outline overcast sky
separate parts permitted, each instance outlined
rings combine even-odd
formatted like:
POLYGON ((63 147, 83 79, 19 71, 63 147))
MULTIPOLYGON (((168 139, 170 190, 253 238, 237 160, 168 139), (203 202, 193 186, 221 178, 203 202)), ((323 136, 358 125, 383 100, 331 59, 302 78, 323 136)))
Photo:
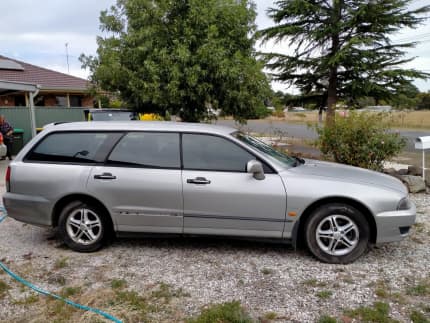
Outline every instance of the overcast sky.
MULTIPOLYGON (((116 2, 115 0, 45 0, 41 1, 29 0, 0 0, 0 11, 2 15, 0 22, 0 55, 6 56, 55 70, 67 73, 66 49, 64 44, 68 43, 70 74, 86 78, 88 73, 80 68, 78 58, 81 53, 90 54, 95 54, 97 48, 96 43, 96 36, 101 34, 99 27, 99 17, 100 11, 108 8, 116 2)), ((395 36, 395 39, 419 40, 424 41, 410 52, 410 56, 418 57, 406 66, 430 72, 430 20, 426 24, 415 30, 406 30, 395 36)), ((257 24, 260 29, 272 25, 271 21, 266 15, 266 10, 273 4, 273 0, 256 0, 258 15, 257 24)), ((430 91, 430 81, 417 81, 415 83, 421 91, 430 91)), ((286 51, 286 44, 274 47, 270 44, 263 48, 267 51, 286 51)), ((430 4, 430 0, 414 0, 413 7, 430 4)), ((287 90, 284 84, 274 84, 275 90, 287 90)))

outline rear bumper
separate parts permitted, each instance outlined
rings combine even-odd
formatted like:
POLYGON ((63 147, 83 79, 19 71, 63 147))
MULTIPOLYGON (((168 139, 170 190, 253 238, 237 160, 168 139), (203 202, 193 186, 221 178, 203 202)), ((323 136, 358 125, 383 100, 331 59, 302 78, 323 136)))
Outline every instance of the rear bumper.
POLYGON ((400 241, 409 235, 410 227, 415 223, 416 215, 416 207, 412 204, 411 208, 407 210, 384 212, 377 214, 375 217, 377 228, 377 238, 376 243, 382 243, 389 242, 400 241))
POLYGON ((21 222, 41 226, 52 226, 51 209, 50 205, 50 201, 46 199, 41 197, 10 193, 5 193, 3 196, 3 203, 7 211, 9 217, 13 218, 21 222))

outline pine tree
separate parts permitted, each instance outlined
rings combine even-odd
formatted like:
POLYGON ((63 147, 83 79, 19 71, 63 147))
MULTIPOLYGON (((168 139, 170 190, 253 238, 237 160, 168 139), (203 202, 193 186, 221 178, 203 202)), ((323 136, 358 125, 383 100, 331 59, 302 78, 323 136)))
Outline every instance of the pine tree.
POLYGON ((294 52, 290 55, 275 53, 266 53, 267 67, 273 71, 274 78, 279 81, 295 85, 305 94, 318 93, 328 107, 327 122, 334 121, 334 108, 338 99, 353 100, 365 96, 374 97, 378 99, 388 99, 403 87, 410 85, 413 78, 426 78, 430 75, 414 69, 407 69, 401 66, 414 58, 405 58, 406 50, 415 46, 415 42, 394 43, 389 37, 405 27, 416 28, 426 20, 425 14, 430 11, 430 4, 413 10, 407 9, 412 0, 278 0, 268 13, 276 25, 259 32, 263 43, 273 39, 277 42, 287 41, 294 52))

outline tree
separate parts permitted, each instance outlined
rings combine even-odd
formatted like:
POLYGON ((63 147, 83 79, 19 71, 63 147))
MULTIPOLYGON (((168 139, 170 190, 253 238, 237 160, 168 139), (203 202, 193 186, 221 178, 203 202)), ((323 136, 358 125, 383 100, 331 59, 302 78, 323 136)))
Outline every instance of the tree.
POLYGON ((428 78, 430 74, 414 70, 400 67, 414 58, 404 58, 405 50, 415 46, 415 42, 393 43, 389 37, 404 27, 415 28, 427 18, 423 15, 430 11, 430 5, 413 10, 406 9, 413 0, 279 0, 275 2, 276 7, 269 9, 268 13, 277 25, 259 32, 263 43, 273 39, 277 42, 288 40, 293 52, 292 54, 269 53, 265 55, 268 63, 268 68, 272 69, 276 80, 293 84, 304 93, 321 93, 322 97, 326 96, 328 109, 327 120, 331 124, 334 119, 334 107, 339 97, 348 102, 366 96, 381 99, 388 99, 403 87, 408 86, 413 78, 428 78))
POLYGON ((100 16, 101 30, 107 33, 106 38, 98 37, 97 57, 81 55, 82 66, 89 68, 91 73, 90 79, 94 85, 105 90, 119 93, 120 97, 132 107, 144 112, 169 113, 179 113, 184 121, 199 121, 208 116, 208 110, 221 108, 224 114, 229 114, 241 121, 255 114, 256 109, 263 107, 263 101, 271 93, 267 76, 262 72, 263 64, 257 59, 252 36, 256 29, 254 21, 256 16, 255 6, 247 0, 117 0, 117 4, 108 11, 103 11, 100 16))
POLYGON ((421 110, 426 109, 430 109, 430 91, 426 91, 428 92, 419 93, 417 96, 418 101, 417 108, 417 109, 421 110))
POLYGON ((403 88, 399 90, 397 94, 391 98, 388 102, 391 105, 395 108, 399 110, 408 109, 416 109, 419 102, 419 97, 418 99, 419 92, 418 88, 412 84, 411 85, 403 87, 403 88))

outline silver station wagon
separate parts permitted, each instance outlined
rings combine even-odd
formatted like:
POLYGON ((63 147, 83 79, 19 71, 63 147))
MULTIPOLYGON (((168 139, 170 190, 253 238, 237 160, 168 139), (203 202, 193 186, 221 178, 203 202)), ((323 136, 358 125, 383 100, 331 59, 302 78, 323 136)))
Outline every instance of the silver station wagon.
POLYGON ((289 242, 295 245, 302 241, 316 258, 329 263, 349 263, 361 256, 370 244, 398 241, 407 236, 415 220, 415 206, 409 201, 406 187, 395 178, 363 169, 332 163, 294 158, 279 152, 263 142, 232 128, 203 124, 128 121, 130 122, 89 122, 69 123, 49 126, 25 146, 8 168, 6 178, 7 191, 2 199, 9 215, 19 221, 41 226, 56 227, 66 245, 75 251, 90 252, 98 250, 114 235, 143 234, 206 235, 255 238, 289 242))

